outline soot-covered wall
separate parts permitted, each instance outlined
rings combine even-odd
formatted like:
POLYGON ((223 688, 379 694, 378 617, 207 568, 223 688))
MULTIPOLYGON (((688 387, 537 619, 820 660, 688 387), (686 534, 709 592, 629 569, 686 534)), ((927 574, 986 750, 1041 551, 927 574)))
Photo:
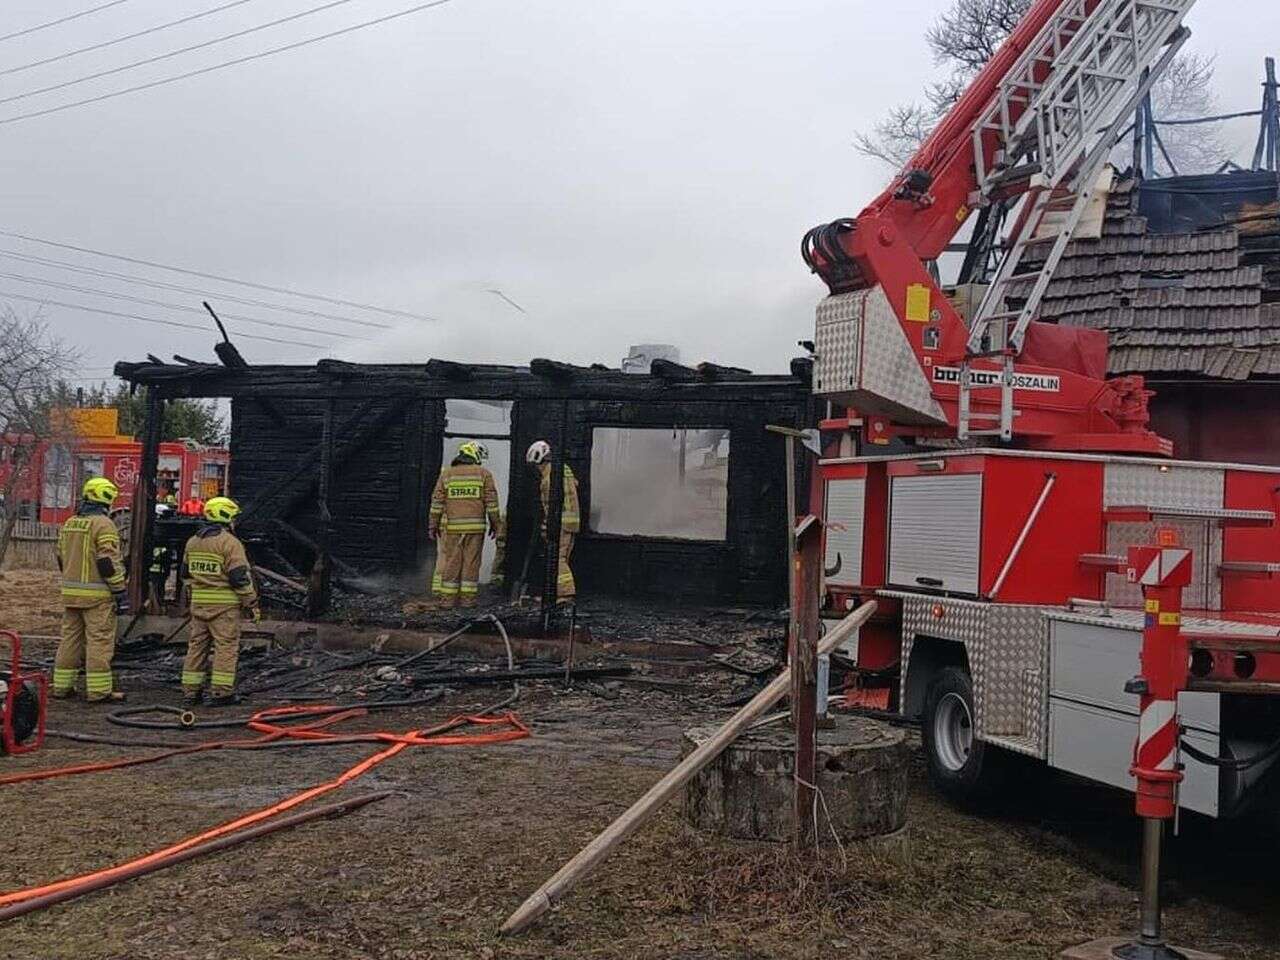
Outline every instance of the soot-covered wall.
MULTIPOLYGON (((518 456, 537 438, 556 442, 563 430, 566 461, 578 478, 584 528, 577 541, 572 563, 581 594, 661 598, 686 602, 783 603, 786 590, 785 491, 784 440, 764 429, 770 423, 801 427, 809 422, 808 399, 798 390, 793 400, 643 401, 520 401, 513 412, 513 454, 518 456), (596 427, 729 429, 729 448, 726 535, 724 541, 604 535, 590 529, 592 438, 596 427)), ((538 488, 531 472, 522 464, 514 464, 509 523, 509 564, 520 564, 533 528, 538 488)), ((798 482, 799 510, 805 510, 808 486, 806 460, 801 458, 798 482)))
MULTIPOLYGON (((334 400, 334 466, 329 505, 332 521, 332 555, 364 573, 412 574, 427 554, 426 519, 430 489, 439 470, 444 402, 412 398, 393 398, 376 400, 334 400)), ((247 532, 274 534, 273 523, 279 517, 315 540, 322 532, 317 506, 317 487, 313 479, 318 461, 327 400, 276 399, 268 406, 244 397, 232 401, 230 491, 239 499, 246 515, 242 525, 247 532)))
MULTIPOLYGON (((528 371, 513 373, 511 493, 508 504, 508 584, 520 572, 538 513, 536 479, 524 462, 524 450, 537 438, 561 444, 579 481, 583 526, 572 563, 582 596, 646 597, 694 603, 784 603, 786 577, 784 441, 764 428, 769 424, 804 427, 814 421, 806 383, 773 380, 761 384, 685 385, 669 400, 664 391, 628 378, 622 389, 635 397, 595 399, 530 396, 528 371), (603 534, 590 529, 592 440, 596 427, 730 431, 724 541, 603 534)), ((434 550, 425 536, 429 494, 439 472, 446 422, 443 398, 407 395, 403 392, 377 396, 325 398, 274 397, 266 403, 250 395, 232 394, 231 490, 246 509, 245 530, 275 535, 279 518, 317 541, 324 531, 317 509, 317 468, 326 410, 333 403, 333 478, 329 497, 333 556, 362 573, 417 578, 424 573, 434 550)), ((808 456, 798 457, 798 510, 808 507, 808 456)), ((287 536, 280 540, 305 572, 311 553, 287 536)), ((530 590, 539 590, 542 564, 530 564, 530 590)), ((314 389, 329 389, 318 377, 314 389)))

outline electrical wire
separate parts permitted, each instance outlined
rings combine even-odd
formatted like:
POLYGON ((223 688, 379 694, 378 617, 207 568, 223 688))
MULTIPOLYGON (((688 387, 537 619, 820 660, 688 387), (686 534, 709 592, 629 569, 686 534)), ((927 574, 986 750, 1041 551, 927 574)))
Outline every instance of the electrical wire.
POLYGON ((127 2, 127 0, 110 0, 110 2, 104 3, 89 9, 17 31, 0 37, 0 42, 31 34, 38 31, 72 21, 127 2))
POLYGON ((6 118, 0 119, 0 125, 13 123, 111 99, 133 93, 188 79, 293 50, 407 16, 448 3, 453 0, 432 0, 400 11, 333 31, 183 73, 96 96, 6 118))
POLYGON ((364 327, 385 330, 394 328, 393 324, 359 319, 308 309, 275 304, 268 301, 222 293, 211 294, 208 288, 201 289, 80 265, 71 261, 43 257, 0 249, 0 258, 16 260, 22 262, 63 268, 71 272, 109 279, 113 279, 145 286, 199 296, 203 299, 215 299, 305 316, 332 320, 364 327))
MULTIPOLYGON (((163 270, 208 280, 235 284, 261 290, 370 311, 387 315, 434 322, 438 318, 379 306, 254 282, 190 269, 63 242, 52 241, 17 232, 0 229, 0 235, 29 242, 163 270)), ((435 0, 427 6, 435 6, 452 0, 435 0)))
POLYGON ((185 47, 133 61, 125 64, 0 99, 0 104, 5 104, 52 92, 162 61, 252 34, 350 3, 353 0, 328 0, 328 2, 279 19, 216 37, 185 47))
MULTIPOLYGON (((14 299, 41 305, 49 305, 112 317, 178 328, 195 330, 206 333, 210 332, 207 326, 172 321, 74 304, 43 297, 37 297, 0 290, 0 299, 14 299)), ((326 345, 294 340, 289 340, 248 333, 238 330, 229 330, 241 338, 265 342, 322 349, 327 349, 326 345)))
POLYGON ((53 56, 0 70, 0 75, 7 75, 24 71, 67 59, 84 53, 98 50, 155 33, 176 26, 195 21, 209 16, 254 1, 252 0, 231 0, 231 2, 158 25, 108 40, 82 47, 53 56))
MULTIPOLYGON (((205 309, 140 297, 31 276, 0 271, 0 278, 115 299, 207 316, 205 309)), ((238 314, 219 311, 221 317, 273 328, 286 329, 344 339, 367 340, 371 338, 308 326, 255 318, 238 314)))

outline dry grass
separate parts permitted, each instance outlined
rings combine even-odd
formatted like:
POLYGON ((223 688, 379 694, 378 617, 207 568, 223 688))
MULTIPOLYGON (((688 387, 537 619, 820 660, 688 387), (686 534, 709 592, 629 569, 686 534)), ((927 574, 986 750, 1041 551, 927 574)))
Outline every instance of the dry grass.
MULTIPOLYGON (((721 715, 705 705, 630 690, 613 702, 544 685, 531 690, 519 708, 536 732, 531 740, 476 750, 409 750, 345 790, 395 789, 395 797, 341 820, 315 823, 22 918, 4 926, 0 956, 49 960, 266 960, 270 958, 409 960, 575 957, 607 960, 761 960, 765 958, 1047 958, 1075 941, 1129 932, 1135 916, 1136 827, 1126 798, 1057 780, 1023 782, 1016 806, 985 817, 957 810, 935 797, 914 763, 906 847, 900 855, 857 847, 800 857, 784 846, 737 843, 695 832, 669 807, 524 937, 501 941, 496 928, 524 897, 653 782, 675 760, 681 730, 721 715)), ((19 887, 107 865, 176 840, 335 775, 370 751, 356 746, 272 753, 204 755, 118 772, 3 788, 6 826, 13 840, 0 861, 0 890, 19 887)), ((1280 958, 1280 902, 1274 877, 1277 843, 1191 821, 1171 849, 1169 931, 1187 944, 1241 958, 1280 958)), ((0 762, 4 772, 117 756, 128 750, 54 741, 37 755, 0 762)), ((421 726, 494 697, 485 690, 424 710, 356 721, 343 729, 421 726)), ((58 702, 50 720, 55 727, 119 732, 84 704, 58 702)), ((49 629, 38 601, 15 614, 29 631, 49 629)), ((133 690, 133 700, 174 699, 174 691, 133 690)))

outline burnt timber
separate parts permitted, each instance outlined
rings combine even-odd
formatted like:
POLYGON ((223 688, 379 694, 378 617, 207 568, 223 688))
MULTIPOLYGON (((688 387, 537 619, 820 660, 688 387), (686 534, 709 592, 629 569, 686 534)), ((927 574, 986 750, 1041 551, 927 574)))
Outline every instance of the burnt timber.
MULTIPOLYGON (((725 539, 716 541, 602 534, 585 525, 573 556, 582 594, 661 598, 679 602, 778 603, 785 601, 785 477, 782 441, 764 430, 767 423, 806 427, 816 421, 807 360, 796 360, 787 375, 758 375, 730 366, 656 364, 647 376, 538 358, 525 367, 432 360, 419 364, 357 364, 326 359, 312 366, 118 363, 114 373, 158 402, 181 398, 228 398, 231 402, 231 494, 242 503, 245 535, 266 538, 301 571, 350 578, 358 574, 420 579, 431 552, 426 532, 429 493, 441 466, 448 400, 511 401, 511 488, 508 501, 508 583, 520 569, 538 522, 537 489, 523 464, 523 452, 536 438, 551 441, 558 463, 570 466, 579 480, 583 515, 590 518, 592 442, 594 428, 727 429, 730 435, 725 539)), ((808 473, 801 457, 801 510, 807 505, 808 473)), ((546 580, 535 562, 531 580, 546 580)))

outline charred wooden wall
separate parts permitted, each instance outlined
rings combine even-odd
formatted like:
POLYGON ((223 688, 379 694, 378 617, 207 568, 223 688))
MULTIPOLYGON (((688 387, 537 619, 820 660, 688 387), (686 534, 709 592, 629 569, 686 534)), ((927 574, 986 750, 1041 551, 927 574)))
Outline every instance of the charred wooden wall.
MULTIPOLYGON (((512 452, 517 457, 537 438, 560 444, 578 480, 583 529, 577 541, 572 564, 582 595, 644 596, 689 602, 784 603, 786 576, 784 441, 764 430, 767 423, 801 427, 812 422, 809 399, 799 390, 793 400, 708 400, 654 400, 641 403, 615 400, 518 401, 513 412, 512 452), (593 430, 598 427, 678 429, 729 429, 729 448, 726 533, 724 542, 599 534, 590 529, 592 483, 591 472, 593 430)), ((509 524, 510 564, 519 564, 534 529, 537 487, 533 474, 522 463, 513 465, 509 524)), ((807 458, 800 458, 798 484, 799 510, 807 509, 807 458)))
MULTIPOLYGON (((444 402, 411 398, 393 398, 378 400, 334 400, 334 443, 335 467, 330 495, 332 555, 365 573, 412 573, 419 565, 428 545, 425 534, 428 492, 439 470, 444 413, 444 402)), ((232 404, 230 492, 241 501, 245 516, 242 526, 248 532, 276 534, 275 520, 282 519, 318 542, 324 533, 317 508, 315 475, 327 400, 277 399, 267 408, 251 398, 234 398, 232 404)))

